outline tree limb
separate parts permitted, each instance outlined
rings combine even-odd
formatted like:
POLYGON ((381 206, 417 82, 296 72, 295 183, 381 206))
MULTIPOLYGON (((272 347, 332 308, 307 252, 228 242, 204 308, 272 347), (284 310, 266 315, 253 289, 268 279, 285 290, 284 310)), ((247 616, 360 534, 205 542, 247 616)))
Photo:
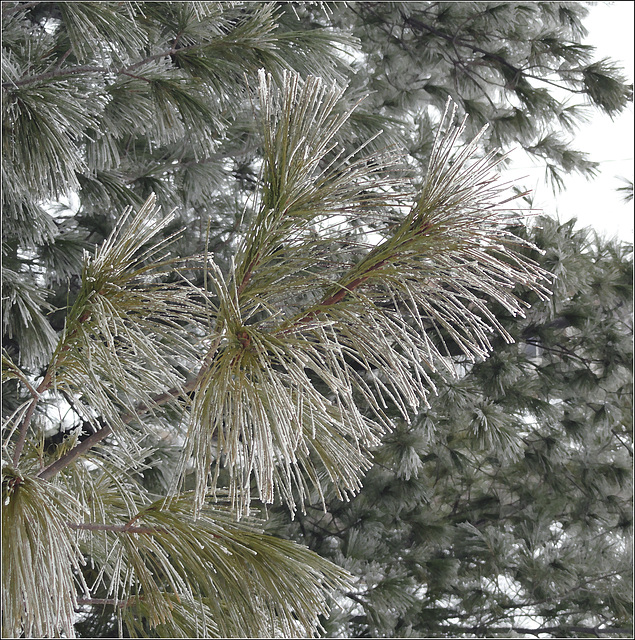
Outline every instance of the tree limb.
POLYGON ((453 44, 456 48, 457 45, 471 49, 474 53, 481 53, 485 59, 495 60, 515 73, 515 78, 528 77, 545 83, 565 91, 572 93, 584 93, 584 91, 575 89, 556 83, 545 78, 528 73, 522 69, 512 64, 502 56, 491 52, 476 45, 472 44, 457 36, 452 36, 442 31, 411 16, 410 17, 402 16, 409 25, 419 30, 426 30, 453 44))
MULTIPOLYGON (((163 393, 152 397, 152 407, 142 404, 136 407, 134 413, 129 413, 123 416, 122 421, 127 425, 141 414, 147 413, 151 408, 163 405, 196 389, 202 379, 208 371, 220 342, 220 336, 212 344, 204 359, 197 375, 181 387, 174 387, 163 393)), ((44 480, 48 480, 104 439, 113 434, 113 429, 110 425, 106 425, 79 443, 72 449, 39 472, 36 476, 44 480)))
MULTIPOLYGON (((157 59, 164 58, 189 49, 200 48, 208 45, 195 44, 176 49, 172 48, 169 50, 149 56, 126 67, 115 68, 102 66, 91 66, 87 65, 74 67, 63 69, 59 68, 59 64, 53 71, 47 72, 13 81, 2 82, 2 87, 7 88, 24 86, 32 83, 85 73, 113 73, 119 75, 125 75, 144 80, 148 79, 132 74, 131 72, 147 63, 157 59)), ((61 63, 68 53, 67 52, 59 63, 61 63)))

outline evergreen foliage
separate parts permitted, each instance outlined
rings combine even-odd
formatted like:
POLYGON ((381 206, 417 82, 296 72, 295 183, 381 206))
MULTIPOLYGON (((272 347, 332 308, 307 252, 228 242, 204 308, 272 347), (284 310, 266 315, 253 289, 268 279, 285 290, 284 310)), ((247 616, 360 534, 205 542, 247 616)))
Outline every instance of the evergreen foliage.
POLYGON ((361 53, 356 59, 351 80, 356 89, 369 95, 364 107, 370 113, 388 116, 404 124, 401 130, 411 156, 425 163, 430 150, 429 131, 431 112, 425 105, 440 109, 449 95, 469 117, 468 135, 473 136, 486 123, 489 128, 484 141, 489 148, 507 149, 512 145, 520 147, 543 167, 555 187, 562 187, 564 175, 574 171, 589 177, 595 174, 597 164, 573 145, 571 135, 585 116, 590 105, 612 116, 622 110, 632 98, 632 89, 615 63, 609 60, 593 60, 594 48, 580 41, 587 33, 582 20, 588 14, 584 3, 536 2, 358 2, 332 4, 327 19, 319 2, 303 4, 303 22, 310 28, 333 24, 359 38, 361 53), (583 94, 585 103, 576 98, 583 94))
POLYGON ((3 88, 3 636, 303 637, 326 633, 360 636, 507 635, 510 624, 521 634, 528 619, 551 634, 629 633, 628 576, 629 497, 632 263, 627 247, 595 239, 544 218, 526 229, 518 197, 496 176, 512 143, 543 162, 557 187, 571 170, 592 175, 596 165, 561 136, 584 118, 582 106, 561 99, 563 90, 612 115, 623 109, 632 93, 614 62, 594 60, 592 48, 582 44, 584 7, 577 3, 4 2, 2 6, 3 88))
POLYGON ((539 302, 528 292, 524 299, 532 304, 524 319, 496 314, 515 342, 497 339, 490 358, 465 367, 456 380, 435 380, 439 391, 410 424, 395 418, 398 427, 381 441, 360 493, 350 504, 331 496, 325 513, 319 500, 290 523, 284 510, 271 517, 270 526, 340 564, 359 578, 347 599, 340 600, 326 627, 332 637, 525 637, 541 631, 555 637, 630 637, 632 630, 632 247, 596 237, 590 230, 575 230, 573 221, 562 223, 540 216, 527 234, 544 253, 532 256, 558 275, 550 301, 539 302))

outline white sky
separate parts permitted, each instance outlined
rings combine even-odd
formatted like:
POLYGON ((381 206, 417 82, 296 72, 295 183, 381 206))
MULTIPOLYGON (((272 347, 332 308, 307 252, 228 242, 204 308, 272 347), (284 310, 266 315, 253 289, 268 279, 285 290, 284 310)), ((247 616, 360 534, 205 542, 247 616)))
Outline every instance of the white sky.
MULTIPOLYGON (((577 175, 568 177, 566 191, 554 195, 550 187, 544 180, 544 167, 531 168, 531 163, 522 155, 516 162, 517 169, 509 169, 510 177, 529 176, 521 183, 533 191, 535 207, 541 209, 545 214, 554 215, 564 222, 576 216, 579 227, 591 226, 604 235, 633 242, 633 201, 624 204, 621 193, 615 190, 624 184, 618 177, 633 179, 633 103, 625 111, 613 120, 595 109, 588 111, 593 114, 591 121, 580 128, 573 141, 574 147, 589 154, 589 159, 600 162, 600 174, 590 182, 577 175)), ((629 82, 633 82, 634 12, 635 2, 629 1, 601 2, 589 7, 589 15, 583 22, 589 33, 584 43, 597 47, 594 59, 609 58, 620 63, 629 82)))

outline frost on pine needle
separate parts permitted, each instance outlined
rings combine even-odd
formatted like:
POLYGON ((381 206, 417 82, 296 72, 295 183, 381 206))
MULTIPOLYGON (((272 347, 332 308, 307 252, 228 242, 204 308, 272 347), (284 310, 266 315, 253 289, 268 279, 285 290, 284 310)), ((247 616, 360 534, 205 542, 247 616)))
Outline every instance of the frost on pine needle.
MULTIPOLYGON (((54 485, 23 476, 15 470, 3 468, 2 540, 3 552, 2 570, 3 576, 2 602, 3 620, 3 637, 19 637, 22 632, 27 637, 75 637, 73 626, 77 601, 77 576, 81 576, 80 568, 84 561, 74 533, 65 525, 68 519, 75 520, 84 516, 81 504, 58 490, 54 485)), ((89 588, 84 584, 79 584, 80 590, 87 594, 89 588)))
MULTIPOLYGON (((347 243, 343 219, 394 221, 395 211, 403 210, 405 187, 394 157, 348 158, 338 165, 336 134, 351 111, 335 111, 343 93, 312 77, 302 83, 295 74, 286 73, 280 90, 263 73, 260 86, 261 116, 265 152, 259 206, 246 233, 230 274, 224 276, 213 266, 209 274, 219 301, 213 360, 201 379, 190 412, 181 475, 194 468, 199 509, 209 486, 217 488, 224 468, 231 496, 239 512, 247 513, 253 490, 262 502, 273 502, 277 491, 293 512, 313 490, 322 495, 326 477, 342 498, 356 493, 369 462, 369 451, 392 425, 384 410, 388 398, 407 420, 433 390, 432 373, 448 368, 449 340, 470 360, 486 357, 491 349, 490 335, 494 330, 511 339, 487 305, 494 300, 512 314, 522 314, 523 306, 512 290, 521 284, 546 297, 547 273, 516 251, 524 245, 507 230, 518 217, 508 209, 507 185, 500 185, 493 152, 475 159, 478 139, 458 149, 464 123, 454 126, 455 108, 448 102, 430 160, 427 178, 391 235, 365 252, 338 261, 331 258, 347 243)), ((360 239, 378 237, 368 225, 360 239)))

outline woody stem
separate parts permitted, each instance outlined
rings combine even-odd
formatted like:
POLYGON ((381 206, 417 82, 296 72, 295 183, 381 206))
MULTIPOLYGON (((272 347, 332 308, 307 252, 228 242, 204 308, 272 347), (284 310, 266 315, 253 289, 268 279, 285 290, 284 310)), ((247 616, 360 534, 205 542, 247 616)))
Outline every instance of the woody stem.
MULTIPOLYGON (((110 425, 106 425, 79 443, 72 449, 38 473, 38 477, 44 480, 48 480, 97 444, 112 434, 113 430, 110 425)), ((204 359, 201 367, 197 375, 181 387, 174 387, 163 393, 153 397, 152 407, 161 406, 174 399, 193 391, 208 370, 214 355, 220 343, 220 338, 217 338, 211 346, 204 359)), ((129 424, 137 416, 150 410, 149 406, 142 404, 136 407, 134 413, 127 413, 122 419, 125 424, 129 424)))

